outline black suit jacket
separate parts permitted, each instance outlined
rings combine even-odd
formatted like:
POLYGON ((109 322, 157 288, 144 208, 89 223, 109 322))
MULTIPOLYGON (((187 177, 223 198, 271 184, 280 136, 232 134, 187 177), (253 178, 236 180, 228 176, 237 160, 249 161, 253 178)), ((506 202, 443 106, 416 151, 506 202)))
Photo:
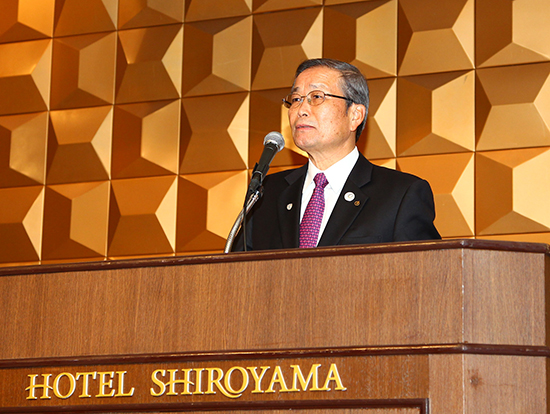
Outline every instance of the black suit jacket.
MULTIPOLYGON (((343 245, 436 239, 441 238, 433 223, 435 211, 432 191, 428 183, 413 175, 373 165, 361 154, 350 174, 338 199, 319 242, 319 246, 343 245), (345 201, 344 196, 348 191, 356 195, 352 201, 345 201)), ((248 250, 261 250, 299 247, 299 226, 302 191, 307 169, 307 164, 300 168, 281 172, 267 176, 264 181, 264 195, 249 214, 246 225, 248 250)), ((234 250, 243 250, 243 236, 241 231, 237 237, 234 250)))

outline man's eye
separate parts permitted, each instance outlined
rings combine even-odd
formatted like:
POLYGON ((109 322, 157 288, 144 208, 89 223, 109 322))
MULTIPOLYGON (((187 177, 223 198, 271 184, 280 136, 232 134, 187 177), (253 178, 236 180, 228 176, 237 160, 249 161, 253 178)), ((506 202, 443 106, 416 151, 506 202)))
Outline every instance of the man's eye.
POLYGON ((290 102, 293 103, 297 103, 301 102, 302 99, 301 96, 295 95, 290 98, 290 102))
POLYGON ((323 94, 317 93, 316 94, 312 94, 312 99, 318 100, 323 99, 323 94))

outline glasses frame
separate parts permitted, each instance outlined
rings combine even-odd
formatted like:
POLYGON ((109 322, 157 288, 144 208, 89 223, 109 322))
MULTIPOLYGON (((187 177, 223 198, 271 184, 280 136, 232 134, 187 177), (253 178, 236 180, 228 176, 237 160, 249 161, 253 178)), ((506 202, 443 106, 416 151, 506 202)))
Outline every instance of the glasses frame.
POLYGON ((308 104, 312 106, 318 106, 325 102, 327 96, 342 99, 353 103, 352 100, 346 97, 327 93, 321 90, 314 90, 309 92, 309 93, 305 95, 301 95, 295 92, 289 94, 284 98, 282 99, 282 103, 285 108, 292 109, 293 104, 287 100, 290 96, 295 95, 300 96, 301 100, 295 108, 297 108, 304 102, 304 98, 307 98, 308 104), (310 95, 316 92, 322 93, 324 97, 322 103, 312 105, 312 100, 310 95))

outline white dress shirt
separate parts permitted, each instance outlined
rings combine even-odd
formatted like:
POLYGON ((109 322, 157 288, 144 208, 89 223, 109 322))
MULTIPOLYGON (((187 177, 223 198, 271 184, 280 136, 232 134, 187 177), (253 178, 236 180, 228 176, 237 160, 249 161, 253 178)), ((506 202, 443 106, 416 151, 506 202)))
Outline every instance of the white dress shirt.
POLYGON ((317 242, 319 242, 328 221, 346 181, 357 161, 359 157, 359 153, 356 146, 348 155, 324 171, 319 170, 310 160, 308 163, 308 168, 302 192, 302 198, 300 216, 300 222, 301 222, 307 206, 315 188, 315 184, 313 180, 316 174, 320 172, 324 173, 327 179, 328 183, 324 190, 325 202, 325 208, 317 242))

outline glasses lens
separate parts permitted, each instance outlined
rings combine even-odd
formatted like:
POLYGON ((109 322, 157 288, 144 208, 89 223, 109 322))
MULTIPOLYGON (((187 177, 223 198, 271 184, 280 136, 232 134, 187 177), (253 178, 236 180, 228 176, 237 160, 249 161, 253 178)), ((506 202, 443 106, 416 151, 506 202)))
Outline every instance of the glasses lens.
POLYGON ((325 95, 324 92, 320 91, 313 91, 308 94, 310 103, 310 105, 314 106, 319 105, 323 103, 325 99, 325 95))
POLYGON ((290 94, 287 99, 290 103, 292 107, 296 107, 297 106, 301 103, 303 99, 301 95, 296 93, 292 94, 290 94))
MULTIPOLYGON (((288 108, 295 108, 299 106, 303 102, 304 96, 297 93, 293 93, 286 96, 283 100, 283 105, 288 108)), ((321 104, 325 101, 326 95, 325 93, 321 91, 316 90, 310 92, 306 95, 307 99, 309 105, 316 106, 321 104)))

